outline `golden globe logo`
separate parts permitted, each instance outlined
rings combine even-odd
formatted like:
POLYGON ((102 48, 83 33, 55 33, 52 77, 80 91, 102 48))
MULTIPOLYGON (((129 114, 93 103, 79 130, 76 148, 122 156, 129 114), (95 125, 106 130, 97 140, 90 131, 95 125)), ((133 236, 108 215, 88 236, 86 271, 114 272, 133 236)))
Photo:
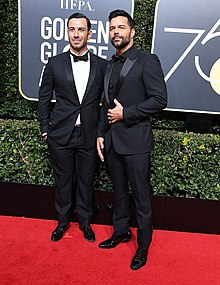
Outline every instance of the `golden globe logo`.
MULTIPOLYGON (((42 41, 40 48, 40 59, 43 64, 47 63, 49 57, 57 55, 59 53, 58 50, 65 52, 68 49, 69 45, 64 47, 60 50, 59 48, 60 44, 62 47, 64 42, 68 42, 67 29, 67 24, 68 18, 63 19, 59 17, 53 18, 46 16, 41 19, 40 26, 40 33, 42 41)), ((94 53, 103 58, 107 58, 108 47, 109 41, 109 21, 93 20, 91 18, 92 30, 91 28, 92 33, 92 37, 88 42, 88 48, 94 53)))

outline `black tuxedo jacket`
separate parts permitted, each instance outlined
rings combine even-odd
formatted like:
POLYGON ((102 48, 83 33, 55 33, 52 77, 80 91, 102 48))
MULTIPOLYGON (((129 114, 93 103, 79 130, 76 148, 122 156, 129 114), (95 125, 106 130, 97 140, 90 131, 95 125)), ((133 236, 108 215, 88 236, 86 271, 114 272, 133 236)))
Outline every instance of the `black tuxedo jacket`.
POLYGON ((107 61, 91 53, 90 54, 90 73, 86 90, 81 105, 79 101, 73 76, 70 55, 68 52, 50 58, 45 68, 39 93, 39 118, 40 128, 42 133, 48 133, 49 138, 62 145, 65 145, 68 141, 71 135, 77 118, 80 112, 83 144, 85 148, 89 148, 94 147, 96 142, 97 128, 99 120, 99 105, 101 96, 103 91, 104 75, 107 65, 107 61), (51 110, 51 101, 55 91, 56 102, 51 110))
POLYGON ((117 88, 117 100, 122 104, 123 108, 124 120, 109 125, 107 118, 107 112, 108 108, 112 108, 108 92, 109 81, 113 67, 113 62, 110 62, 107 68, 104 83, 104 87, 105 101, 102 108, 98 132, 98 137, 104 137, 106 150, 108 151, 112 142, 115 149, 119 154, 138 154, 151 151, 153 147, 153 142, 152 129, 150 119, 150 115, 160 111, 166 107, 167 101, 167 95, 166 86, 164 81, 164 77, 158 57, 152 54, 140 51, 133 47, 129 55, 124 64, 119 76, 119 82, 117 88))

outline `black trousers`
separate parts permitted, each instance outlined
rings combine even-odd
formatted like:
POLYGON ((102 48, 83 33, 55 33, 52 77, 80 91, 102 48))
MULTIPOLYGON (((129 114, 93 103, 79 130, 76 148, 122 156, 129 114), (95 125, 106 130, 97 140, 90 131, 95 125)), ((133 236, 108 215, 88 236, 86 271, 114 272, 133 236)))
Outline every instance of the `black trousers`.
POLYGON ((83 148, 80 127, 75 127, 69 142, 64 146, 60 145, 48 138, 48 143, 53 169, 53 173, 56 183, 55 206, 58 216, 58 224, 62 226, 66 225, 70 220, 73 196, 72 198, 74 175, 76 178, 76 210, 79 223, 83 226, 90 224, 93 214, 93 182, 96 162, 97 160, 97 152, 96 148, 88 149, 83 148))
POLYGON ((148 248, 152 239, 152 217, 151 196, 150 173, 150 153, 139 154, 135 155, 121 155, 116 153, 113 146, 110 151, 106 154, 111 176, 114 194, 114 203, 113 224, 115 233, 119 235, 126 233, 129 229, 130 212, 129 205, 129 181, 131 186, 136 210, 136 214, 138 226, 137 231, 137 240, 139 248, 144 249, 148 248))

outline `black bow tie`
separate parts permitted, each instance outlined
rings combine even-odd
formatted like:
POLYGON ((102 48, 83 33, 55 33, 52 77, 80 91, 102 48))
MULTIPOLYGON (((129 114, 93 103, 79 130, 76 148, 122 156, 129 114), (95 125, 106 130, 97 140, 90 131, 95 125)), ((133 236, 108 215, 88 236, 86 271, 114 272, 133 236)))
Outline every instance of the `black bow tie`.
POLYGON ((88 61, 88 52, 85 54, 81 56, 78 56, 70 52, 70 53, 73 57, 74 58, 74 62, 83 61, 88 61))
POLYGON ((126 59, 123 55, 119 55, 115 54, 112 56, 112 58, 115 62, 120 61, 123 63, 124 63, 126 59))

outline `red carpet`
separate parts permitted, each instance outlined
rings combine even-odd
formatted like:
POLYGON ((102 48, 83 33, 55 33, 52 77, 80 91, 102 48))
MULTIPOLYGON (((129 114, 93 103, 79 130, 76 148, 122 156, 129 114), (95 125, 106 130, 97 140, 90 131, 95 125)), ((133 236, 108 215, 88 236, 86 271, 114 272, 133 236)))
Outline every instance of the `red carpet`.
MULTIPOLYGON (((58 242, 50 242, 50 236, 52 231, 56 225, 56 221, 9 217, 0 216, 1 229, 0 240, 0 284, 17 285, 23 284, 28 285, 44 285, 48 284, 55 285, 71 284, 82 285, 98 285, 102 284, 107 285, 119 285, 171 284, 186 285, 197 284, 201 285, 220 284, 220 236, 216 235, 210 235, 162 231, 155 230, 152 244, 149 251, 148 262, 146 266, 137 271, 130 270, 129 265, 136 248, 136 238, 126 244, 121 244, 113 250, 102 250, 97 247, 98 243, 104 239, 108 238, 112 232, 112 226, 93 225, 97 240, 95 243, 90 243, 83 239, 82 233, 78 228, 78 224, 72 223, 71 227, 62 240, 58 242)), ((132 230, 135 236, 135 228, 132 230)))

